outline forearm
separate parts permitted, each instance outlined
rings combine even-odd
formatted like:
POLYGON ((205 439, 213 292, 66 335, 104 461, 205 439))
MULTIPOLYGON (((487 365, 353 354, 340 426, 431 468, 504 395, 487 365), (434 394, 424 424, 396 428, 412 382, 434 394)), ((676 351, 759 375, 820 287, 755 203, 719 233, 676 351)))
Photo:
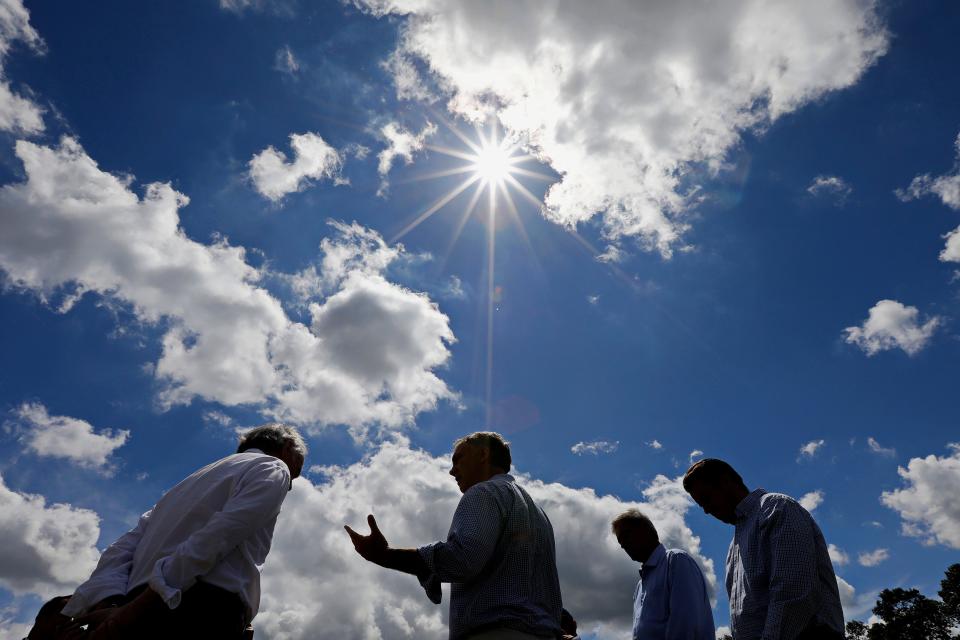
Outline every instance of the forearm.
POLYGON ((430 572, 428 567, 416 549, 407 549, 387 548, 385 551, 372 561, 381 566, 390 569, 414 575, 420 578, 426 577, 430 572))

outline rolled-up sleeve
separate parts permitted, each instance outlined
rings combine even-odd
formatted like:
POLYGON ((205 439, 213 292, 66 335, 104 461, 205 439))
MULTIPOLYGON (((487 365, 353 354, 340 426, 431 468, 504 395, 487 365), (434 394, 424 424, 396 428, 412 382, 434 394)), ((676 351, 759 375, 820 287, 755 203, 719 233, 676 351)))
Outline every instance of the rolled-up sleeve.
POLYGON ((503 515, 495 498, 487 487, 473 486, 463 495, 457 508, 446 540, 421 547, 417 550, 432 574, 422 582, 429 596, 432 592, 428 584, 433 584, 438 595, 440 582, 469 582, 478 575, 487 564, 496 548, 502 528, 503 515))
POLYGON ((78 587, 62 611, 65 616, 76 617, 87 612, 98 603, 111 596, 121 596, 126 594, 135 551, 148 525, 151 511, 147 511, 140 517, 136 526, 124 534, 107 548, 100 557, 96 568, 88 580, 78 587))
POLYGON ((171 609, 179 605, 183 592, 193 586, 197 578, 207 573, 227 554, 278 514, 290 484, 289 470, 283 462, 274 458, 266 458, 244 473, 224 507, 210 518, 206 525, 192 534, 169 555, 159 559, 155 564, 149 582, 150 587, 159 594, 171 609))

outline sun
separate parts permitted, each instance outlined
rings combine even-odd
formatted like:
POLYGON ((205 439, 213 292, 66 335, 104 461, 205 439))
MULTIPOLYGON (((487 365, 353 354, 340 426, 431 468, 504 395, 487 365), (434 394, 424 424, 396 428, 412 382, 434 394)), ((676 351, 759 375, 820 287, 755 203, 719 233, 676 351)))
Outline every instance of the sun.
POLYGON ((539 162, 538 156, 520 151, 522 143, 506 135, 501 136, 497 121, 492 121, 486 134, 478 124, 476 131, 476 138, 472 139, 450 123, 445 122, 450 130, 464 145, 458 148, 426 144, 426 148, 463 163, 455 166, 419 176, 414 180, 425 180, 460 175, 465 178, 411 220, 389 241, 395 243, 472 187, 447 248, 448 255, 470 218, 475 215, 485 223, 487 251, 485 275, 486 293, 486 346, 485 381, 487 422, 490 423, 492 414, 493 346, 493 329, 495 305, 499 288, 495 283, 495 251, 498 217, 503 215, 510 221, 523 242, 533 254, 533 248, 522 221, 514 196, 518 195, 539 210, 543 207, 542 201, 521 182, 519 178, 531 178, 549 183, 555 182, 559 176, 546 174, 520 166, 527 162, 539 162))
POLYGON ((501 184, 511 174, 515 158, 510 155, 510 150, 504 148, 502 144, 485 143, 480 149, 473 164, 473 169, 480 178, 487 183, 501 184))

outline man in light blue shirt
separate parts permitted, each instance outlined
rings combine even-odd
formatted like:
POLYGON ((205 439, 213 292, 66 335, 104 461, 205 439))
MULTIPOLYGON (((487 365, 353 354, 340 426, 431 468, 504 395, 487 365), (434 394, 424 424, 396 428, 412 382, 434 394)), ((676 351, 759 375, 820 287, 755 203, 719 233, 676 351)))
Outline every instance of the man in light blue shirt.
POLYGON ((650 519, 638 510, 630 508, 612 521, 613 532, 621 546, 631 559, 642 563, 639 580, 635 590, 633 620, 633 640, 715 640, 715 631, 705 578, 699 566, 689 554, 679 549, 667 549, 660 543, 658 532, 650 519))

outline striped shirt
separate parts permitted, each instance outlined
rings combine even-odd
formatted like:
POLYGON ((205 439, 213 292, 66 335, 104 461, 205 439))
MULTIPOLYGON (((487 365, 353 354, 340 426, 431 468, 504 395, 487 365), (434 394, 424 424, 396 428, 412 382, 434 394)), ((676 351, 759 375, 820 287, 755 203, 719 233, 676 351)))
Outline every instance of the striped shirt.
POLYGON ((469 488, 459 502, 446 540, 421 547, 418 551, 432 574, 421 581, 430 599, 437 604, 441 600, 440 582, 451 582, 450 623, 449 636, 451 640, 459 640, 477 632, 497 628, 506 628, 551 638, 560 634, 561 597, 556 566, 555 542, 551 523, 543 511, 509 474, 500 474, 469 488))
POLYGON ((729 549, 726 566, 726 586, 730 604, 730 628, 735 640, 795 640, 804 630, 819 624, 843 634, 843 616, 836 579, 825 541, 820 529, 809 513, 793 499, 785 495, 757 489, 744 498, 736 508, 735 534, 729 549))

